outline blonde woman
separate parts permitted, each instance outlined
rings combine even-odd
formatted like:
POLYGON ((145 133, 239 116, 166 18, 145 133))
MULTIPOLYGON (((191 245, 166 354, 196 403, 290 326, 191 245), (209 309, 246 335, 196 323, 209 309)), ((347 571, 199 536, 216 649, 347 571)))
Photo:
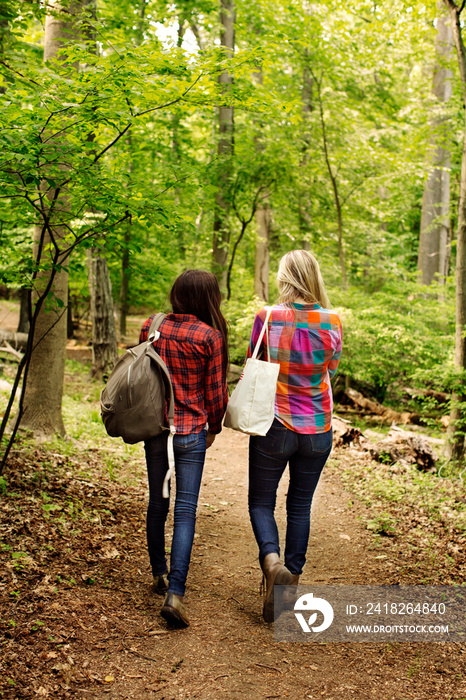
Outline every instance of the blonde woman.
MULTIPOLYGON (((338 367, 342 345, 342 327, 338 315, 331 310, 317 260, 307 250, 295 250, 288 253, 281 259, 277 276, 279 303, 273 306, 269 322, 270 361, 280 364, 275 405, 275 419, 266 436, 250 437, 249 456, 249 511, 253 529, 259 548, 259 559, 266 583, 263 616, 268 623, 274 620, 274 585, 297 585, 305 563, 310 529, 310 512, 313 495, 332 446, 332 392, 330 382, 338 367), (287 522, 284 557, 284 565, 280 560, 279 536, 274 514, 278 485, 288 463, 290 480, 286 502, 287 522)), ((262 309, 255 318, 248 355, 252 353, 265 320, 266 310, 262 309)), ((267 357, 267 334, 263 334, 263 356, 267 357)))

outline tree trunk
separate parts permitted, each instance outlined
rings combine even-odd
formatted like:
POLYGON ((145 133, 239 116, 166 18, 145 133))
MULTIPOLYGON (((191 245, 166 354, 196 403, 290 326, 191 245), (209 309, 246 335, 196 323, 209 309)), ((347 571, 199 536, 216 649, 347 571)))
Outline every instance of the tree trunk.
POLYGON ((333 171, 330 159, 329 146, 327 138, 327 133, 323 107, 320 82, 316 80, 319 103, 320 121, 321 122, 324 157, 332 186, 337 217, 338 256, 340 265, 342 286, 343 290, 347 290, 346 265, 346 259, 343 238, 343 224, 342 205, 337 176, 333 171))
MULTIPOLYGON (((3 61, 5 57, 5 46, 7 38, 9 34, 9 20, 5 17, 0 17, 0 56, 3 61)), ((0 84, 0 95, 3 95, 6 91, 6 84, 0 84)))
MULTIPOLYGON (((215 206, 213 228, 213 258, 212 269, 217 278, 222 289, 226 286, 227 265, 230 236, 229 213, 230 208, 229 193, 229 185, 231 174, 231 164, 234 146, 234 108, 229 106, 220 106, 218 115, 219 137, 217 150, 219 162, 217 180, 217 192, 215 198, 215 206)), ((233 54, 235 43, 235 9, 234 0, 221 0, 220 20, 222 25, 221 44, 227 54, 233 54)), ((218 79, 223 88, 223 93, 226 101, 228 101, 233 83, 233 76, 227 72, 223 72, 218 79)))
MULTIPOLYGON (((49 435, 55 433, 65 435, 65 429, 62 417, 62 402, 67 334, 67 315, 66 311, 68 290, 68 272, 57 272, 51 288, 51 299, 43 305, 36 320, 33 339, 33 349, 23 399, 23 415, 21 421, 21 427, 30 429, 41 435, 49 435)), ((36 287, 42 290, 48 282, 49 274, 43 273, 36 279, 36 287)), ((41 237, 41 227, 36 225, 34 235, 36 250, 41 237)), ((55 227, 53 231, 57 243, 66 232, 55 227)), ((44 241, 46 246, 50 241, 50 237, 46 234, 44 241)))
POLYGON ((89 285, 91 304, 91 314, 93 334, 91 376, 100 378, 110 372, 115 364, 118 356, 118 352, 111 284, 106 260, 98 249, 94 248, 88 251, 89 277, 89 285))
MULTIPOLYGON (((270 194, 268 190, 264 190, 264 194, 258 201, 258 205, 255 212, 256 228, 255 254, 254 289, 255 295, 267 302, 269 299, 269 274, 270 244, 271 221, 272 215, 270 201, 270 194)), ((259 161, 263 150, 263 143, 260 135, 263 133, 263 125, 262 120, 258 119, 256 125, 258 134, 255 139, 255 150, 259 161)), ((263 71, 261 66, 255 74, 255 79, 259 85, 263 85, 263 71)))
MULTIPOLYGON (((172 117, 172 133, 171 156, 173 167, 175 173, 179 170, 183 157, 180 141, 181 110, 175 108, 172 117)), ((181 11, 178 16, 177 47, 181 49, 183 42, 186 29, 188 25, 189 16, 181 11)), ((185 232, 183 226, 177 226, 177 236, 179 249, 180 259, 184 261, 186 257, 187 242, 185 232)), ((175 207, 180 210, 183 208, 183 192, 181 187, 175 186, 173 191, 175 207)))
POLYGON ((313 101, 313 88, 314 80, 309 67, 310 58, 308 49, 305 49, 304 54, 303 77, 303 85, 301 93, 302 105, 301 151, 300 166, 300 182, 304 183, 304 187, 299 186, 299 199, 298 203, 299 211, 299 228, 301 239, 301 245, 303 249, 310 250, 311 246, 310 243, 312 232, 312 226, 310 193, 307 175, 307 167, 309 160, 309 154, 311 142, 311 130, 310 119, 314 108, 313 101))
POLYGON ((67 314, 67 340, 74 338, 73 314, 73 306, 69 287, 68 290, 67 314))
MULTIPOLYGON (((466 225, 466 123, 464 128, 458 215, 456 262, 456 322, 455 345, 455 366, 461 371, 466 370, 466 341, 465 337, 466 313, 466 249, 465 245, 466 225)), ((466 399, 465 392, 461 389, 452 394, 452 407, 447 435, 447 454, 451 459, 460 461, 463 457, 466 420, 464 409, 461 409, 461 405, 466 399)), ((462 8, 458 8, 453 0, 444 0, 449 10, 454 40, 456 48, 462 89, 463 104, 466 109, 466 52, 462 37, 462 32, 460 16, 462 8)))
POLYGON ((28 333, 30 324, 30 312, 29 295, 29 291, 26 287, 22 287, 20 291, 20 315, 17 330, 18 333, 28 333))
POLYGON ((119 329, 120 339, 122 340, 126 337, 127 328, 126 321, 129 308, 128 300, 130 279, 131 275, 129 265, 130 261, 129 246, 131 235, 131 222, 128 221, 124 233, 123 246, 123 250, 121 262, 121 279, 119 301, 119 329))
POLYGON ((254 288, 255 294, 266 302, 269 302, 269 253, 271 222, 271 211, 269 197, 263 199, 256 212, 256 222, 257 230, 255 248, 255 265, 254 288))
MULTIPOLYGON (((67 322, 68 274, 63 268, 56 269, 49 296, 38 312, 33 331, 32 352, 30 363, 23 387, 23 396, 21 426, 32 430, 37 434, 49 435, 54 433, 65 434, 65 429, 62 417, 62 402, 67 332, 67 322)), ((67 192, 56 190, 47 202, 43 189, 41 215, 43 220, 35 226, 33 251, 36 262, 43 264, 48 261, 54 266, 60 266, 62 241, 68 230, 63 226, 54 224, 55 221, 66 221, 69 209, 67 192)), ((58 1, 54 6, 53 16, 47 15, 45 25, 44 50, 44 61, 55 57, 63 50, 73 31, 73 20, 78 4, 62 6, 58 1)), ((33 302, 37 303, 38 296, 46 289, 51 279, 51 269, 38 273, 35 283, 33 302)))
MULTIPOLYGON (((129 308, 129 304, 128 300, 131 276, 129 247, 131 240, 131 220, 128 220, 123 236, 123 250, 121 262, 121 278, 119 300, 119 331, 120 339, 124 341, 127 331, 127 326, 126 321, 129 308)), ((144 38, 144 31, 145 13, 147 5, 147 0, 140 0, 139 5, 138 19, 135 29, 135 44, 139 47, 144 38)), ((131 187, 131 182, 133 170, 133 137, 130 132, 127 138, 129 166, 128 187, 131 187)))
MULTIPOLYGON (((441 115, 432 120, 434 135, 432 147, 432 169, 427 180, 423 194, 418 259, 418 269, 422 275, 422 284, 430 285, 437 274, 439 283, 444 283, 448 270, 449 217, 450 199, 450 150, 443 146, 445 135, 442 131, 442 125, 445 121, 445 117, 441 115)), ((435 43, 436 63, 434 70, 432 91, 441 106, 450 99, 452 92, 452 72, 446 65, 450 58, 453 41, 452 30, 447 18, 442 13, 437 22, 437 34, 435 43)), ((438 2, 439 10, 443 9, 443 2, 438 2)))

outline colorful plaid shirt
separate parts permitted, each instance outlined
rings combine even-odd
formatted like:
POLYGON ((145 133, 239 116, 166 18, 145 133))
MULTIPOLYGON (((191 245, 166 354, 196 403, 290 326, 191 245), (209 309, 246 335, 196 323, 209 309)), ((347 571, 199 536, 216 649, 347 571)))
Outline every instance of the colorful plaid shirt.
MULTIPOLYGON (((168 368, 172 382, 175 401, 175 425, 177 433, 182 434, 199 433, 208 423, 208 428, 211 433, 219 433, 222 428, 222 421, 228 401, 228 395, 225 372, 223 368, 223 339, 221 333, 203 322, 193 315, 172 314, 165 318, 159 327, 160 335, 154 346, 168 368)), ((154 314, 144 323, 140 335, 140 342, 146 341, 154 314)))
MULTIPOLYGON (((275 416, 288 428, 299 433, 312 434, 327 432, 331 427, 333 401, 330 380, 337 370, 342 348, 342 328, 340 318, 335 312, 322 308, 318 304, 308 305, 295 303, 291 306, 283 304, 273 306, 269 323, 269 335, 270 361, 280 364, 275 406, 275 416)), ((248 358, 252 355, 266 316, 266 309, 262 309, 255 318, 250 345, 248 351, 248 358)), ((267 359, 267 334, 264 334, 262 346, 263 353, 262 358, 267 359)))

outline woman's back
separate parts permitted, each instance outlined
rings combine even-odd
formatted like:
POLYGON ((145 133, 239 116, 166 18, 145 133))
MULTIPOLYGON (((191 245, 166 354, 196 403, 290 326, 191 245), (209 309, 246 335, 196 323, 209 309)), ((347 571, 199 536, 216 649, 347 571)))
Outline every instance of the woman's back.
MULTIPOLYGON (((275 414, 284 425, 297 432, 311 434, 330 431, 333 403, 330 379, 336 371, 341 353, 342 339, 341 321, 335 312, 321 307, 317 304, 304 304, 294 303, 273 305, 269 329, 269 348, 271 361, 280 363, 280 371, 277 387, 275 414)), ((266 310, 262 309, 256 317, 249 353, 257 340, 265 318, 266 310)), ((264 334, 264 359, 266 355, 267 336, 264 334)))
MULTIPOLYGON (((175 400, 175 426, 179 434, 198 433, 208 422, 210 431, 216 433, 221 431, 221 424, 228 398, 224 362, 224 346, 221 333, 191 314, 172 314, 167 315, 160 327, 160 337, 156 343, 156 349, 168 368, 172 382, 175 400)), ((140 336, 140 342, 146 341, 153 315, 144 323, 140 336)))

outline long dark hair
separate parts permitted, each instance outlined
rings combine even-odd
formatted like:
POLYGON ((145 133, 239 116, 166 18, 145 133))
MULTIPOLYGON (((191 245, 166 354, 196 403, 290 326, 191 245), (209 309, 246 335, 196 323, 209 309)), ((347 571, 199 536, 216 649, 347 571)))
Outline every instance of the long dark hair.
POLYGON ((228 335, 227 322, 220 310, 221 300, 221 294, 218 282, 214 274, 203 270, 185 270, 175 281, 170 293, 170 302, 174 313, 181 314, 192 314, 208 325, 220 331, 224 342, 224 367, 227 371, 229 361, 228 352, 228 335))

